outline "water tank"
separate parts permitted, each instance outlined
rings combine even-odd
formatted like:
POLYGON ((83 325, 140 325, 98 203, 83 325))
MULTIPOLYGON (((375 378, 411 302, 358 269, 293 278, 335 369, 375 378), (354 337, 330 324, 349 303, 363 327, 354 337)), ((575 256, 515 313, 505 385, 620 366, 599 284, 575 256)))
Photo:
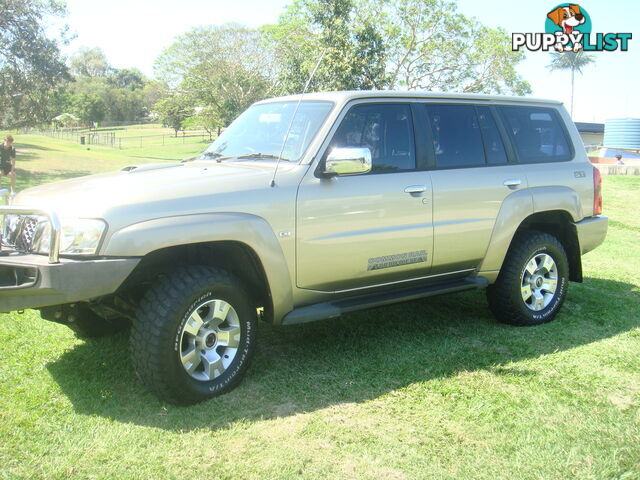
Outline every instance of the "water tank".
POLYGON ((640 118, 623 118, 621 119, 613 119, 605 121, 605 129, 603 142, 606 147, 630 149, 640 149, 640 118))

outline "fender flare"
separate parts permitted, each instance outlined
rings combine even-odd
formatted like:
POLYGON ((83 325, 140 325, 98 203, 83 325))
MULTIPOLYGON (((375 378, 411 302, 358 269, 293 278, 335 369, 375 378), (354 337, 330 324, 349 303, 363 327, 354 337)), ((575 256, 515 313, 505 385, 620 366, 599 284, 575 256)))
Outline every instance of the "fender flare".
POLYGON ((479 268, 479 275, 487 278, 493 282, 501 268, 512 240, 517 230, 527 218, 534 214, 549 211, 566 211, 575 223, 582 218, 582 206, 579 194, 570 188, 562 186, 546 186, 544 187, 534 187, 516 191, 504 200, 495 222, 490 242, 483 261, 479 268))
POLYGON ((293 308, 293 296, 290 272, 283 250, 268 222, 262 218, 254 215, 239 213, 208 213, 158 218, 130 225, 112 233, 106 240, 100 255, 120 257, 142 257, 154 251, 173 246, 221 241, 231 241, 243 243, 253 250, 261 263, 266 276, 269 291, 273 304, 275 323, 293 308))

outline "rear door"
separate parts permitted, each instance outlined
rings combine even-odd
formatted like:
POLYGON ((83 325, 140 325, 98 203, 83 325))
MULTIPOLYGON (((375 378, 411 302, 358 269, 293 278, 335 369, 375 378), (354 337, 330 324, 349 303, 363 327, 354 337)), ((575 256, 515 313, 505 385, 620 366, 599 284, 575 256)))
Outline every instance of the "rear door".
POLYGON ((432 274, 456 272, 463 276, 479 266, 487 250, 498 214, 505 198, 517 191, 527 187, 527 180, 523 167, 513 162, 509 144, 505 140, 506 135, 499 123, 494 108, 487 105, 474 105, 462 103, 428 103, 423 105, 433 149, 432 167, 434 240, 432 274))
MULTIPOLYGON (((529 188, 543 188, 547 191, 554 190, 565 199, 574 197, 567 189, 573 190, 581 201, 575 203, 576 208, 580 203, 583 210, 578 212, 578 217, 589 216, 593 213, 593 181, 592 168, 576 131, 574 141, 567 127, 571 120, 567 113, 554 106, 505 106, 496 107, 514 146, 519 164, 526 165, 529 188)), ((535 209, 539 211, 558 208, 558 198, 551 195, 545 197, 551 201, 544 201, 542 195, 534 195, 535 209)))
POLYGON ((334 147, 353 147, 370 148, 374 168, 369 174, 320 178, 312 167, 299 187, 297 205, 297 285, 301 288, 330 291, 359 288, 428 275, 431 266, 433 242, 431 216, 431 185, 429 173, 419 168, 414 139, 413 117, 410 103, 361 103, 352 106, 344 113, 333 133, 324 155, 334 147))

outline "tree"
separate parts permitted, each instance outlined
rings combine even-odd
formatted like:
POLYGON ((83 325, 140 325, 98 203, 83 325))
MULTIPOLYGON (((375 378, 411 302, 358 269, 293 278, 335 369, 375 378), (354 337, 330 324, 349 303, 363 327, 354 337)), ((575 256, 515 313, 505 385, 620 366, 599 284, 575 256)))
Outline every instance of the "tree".
MULTIPOLYGON (((70 78, 67 68, 62 60, 58 46, 58 40, 48 37, 46 29, 49 16, 63 16, 65 12, 64 3, 54 0, 0 0, 0 94, 3 99, 3 107, 0 113, 0 125, 15 126, 50 121, 49 98, 59 85, 70 78)), ((64 41, 64 32, 60 36, 64 41)))
POLYGON ((72 99, 72 110, 74 115, 80 119, 81 123, 90 126, 94 122, 99 122, 103 120, 105 116, 106 107, 104 102, 97 94, 77 94, 72 99))
POLYGON ((161 54, 155 65, 156 75, 190 98, 191 104, 214 109, 217 116, 226 126, 251 104, 274 93, 277 79, 274 69, 273 54, 264 40, 264 36, 262 32, 233 24, 229 24, 219 27, 205 27, 197 28, 178 37, 172 45, 161 54))
POLYGON ((75 76, 98 77, 106 77, 113 72, 113 70, 108 61, 103 51, 98 47, 93 48, 81 47, 70 59, 70 67, 71 73, 75 76))
POLYGON ((172 128, 175 132, 175 136, 177 137, 177 133, 183 128, 183 122, 189 117, 193 115, 194 109, 190 104, 188 99, 185 95, 176 94, 176 95, 166 98, 158 102, 154 107, 154 112, 158 115, 160 120, 164 126, 172 128))
POLYGON ((253 103, 268 96, 273 83, 258 71, 251 71, 236 63, 223 61, 214 61, 200 64, 189 71, 181 85, 181 89, 191 97, 194 103, 214 109, 217 116, 225 126, 230 124, 235 118, 253 103))
POLYGON ((110 84, 111 84, 118 88, 122 88, 131 90, 142 89, 147 82, 147 80, 142 72, 137 69, 130 69, 125 68, 121 69, 114 69, 108 79, 110 84))
POLYGON ((353 0, 298 0, 292 4, 281 18, 279 24, 262 27, 266 36, 272 43, 280 64, 279 77, 282 93, 300 93, 322 54, 323 56, 309 90, 348 90, 384 88, 386 81, 385 69, 386 43, 373 19, 362 16, 356 20, 356 5, 353 0))
POLYGON ((153 106, 161 100, 168 97, 170 95, 170 91, 167 85, 161 82, 154 80, 149 80, 141 90, 142 98, 142 105, 145 116, 152 112, 153 106))
POLYGON ((571 94, 570 113, 573 118, 574 94, 574 89, 575 73, 577 72, 581 74, 583 68, 590 64, 595 63, 595 59, 593 55, 587 55, 581 50, 577 52, 555 52, 551 53, 552 60, 548 67, 551 71, 558 70, 562 71, 567 70, 571 70, 571 94))
POLYGON ((147 111, 144 104, 144 96, 141 89, 131 90, 127 88, 118 88, 112 87, 106 89, 103 94, 103 98, 107 106, 107 110, 105 119, 112 122, 133 122, 141 118, 146 115, 147 111))
MULTIPOLYGON (((83 75, 79 74, 74 78, 74 82, 69 85, 68 90, 76 94, 96 95, 101 98, 105 106, 104 120, 111 122, 133 122, 147 115, 151 111, 151 107, 162 98, 154 88, 157 82, 149 82, 140 71, 133 69, 115 69, 103 70, 103 73, 109 71, 108 75, 95 75, 98 70, 89 68, 85 66, 80 70, 91 75, 83 75), (145 89, 149 83, 153 83, 153 87, 148 90, 145 89)), ((57 113, 63 112, 68 109, 67 105, 58 105, 57 113)), ((108 62, 105 57, 101 63, 108 66, 108 62)))
POLYGON ((215 107, 211 106, 205 107, 196 107, 195 114, 185 119, 182 124, 185 128, 192 129, 202 128, 208 133, 210 141, 212 138, 213 132, 217 130, 218 135, 223 124, 223 123, 215 107))
POLYGON ((505 30, 489 28, 459 13, 455 2, 444 0, 297 0, 282 16, 278 25, 266 27, 270 39, 275 42, 282 69, 280 78, 285 90, 292 93, 299 91, 320 51, 326 52, 312 86, 314 90, 398 88, 471 92, 527 94, 531 88, 516 72, 515 65, 524 58, 524 52, 512 52, 510 38, 505 30))
POLYGON ((245 70, 258 72, 267 77, 274 77, 273 57, 264 40, 264 34, 260 31, 232 23, 218 26, 197 27, 177 37, 171 45, 161 53, 154 63, 154 76, 172 87, 179 85, 189 71, 196 67, 206 63, 213 64, 220 62, 235 63, 242 66, 245 70))

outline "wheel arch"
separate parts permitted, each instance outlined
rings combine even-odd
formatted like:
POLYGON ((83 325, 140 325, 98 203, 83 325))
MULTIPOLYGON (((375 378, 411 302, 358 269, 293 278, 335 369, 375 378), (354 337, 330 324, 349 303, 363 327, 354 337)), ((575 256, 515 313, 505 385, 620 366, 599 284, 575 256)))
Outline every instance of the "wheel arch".
MULTIPOLYGON (((254 215, 237 213, 213 213, 180 216, 155 219, 128 226, 113 233, 105 244, 102 254, 109 256, 137 256, 143 258, 140 264, 129 277, 135 279, 142 271, 147 275, 164 265, 203 264, 226 268, 250 285, 256 285, 256 280, 265 293, 265 317, 276 321, 293 308, 293 296, 290 270, 281 245, 267 221, 254 215)), ((120 288, 131 287, 133 280, 127 280, 120 288)))
POLYGON ((142 258, 140 262, 121 286, 118 292, 123 293, 142 286, 144 290, 160 276, 167 274, 181 266, 196 265, 202 265, 221 268, 236 276, 245 286, 254 299, 257 307, 264 307, 264 320, 273 321, 273 304, 270 285, 263 265, 257 253, 247 244, 237 241, 211 241, 170 246, 151 251, 142 258))
POLYGON ((567 210, 548 210, 534 213, 523 220, 517 229, 516 234, 528 230, 540 231, 551 235, 559 239, 566 252, 569 265, 569 280, 575 282, 582 282, 583 278, 579 239, 572 215, 567 210))
POLYGON ((569 264, 569 280, 576 282, 582 282, 583 278, 579 238, 574 222, 574 215, 569 211, 562 209, 555 209, 530 213, 524 217, 510 233, 508 238, 503 234, 500 242, 491 243, 480 270, 480 275, 484 272, 491 272, 490 281, 495 280, 501 268, 509 248, 515 237, 520 233, 528 230, 545 232, 557 238, 561 243, 566 251, 569 264))

